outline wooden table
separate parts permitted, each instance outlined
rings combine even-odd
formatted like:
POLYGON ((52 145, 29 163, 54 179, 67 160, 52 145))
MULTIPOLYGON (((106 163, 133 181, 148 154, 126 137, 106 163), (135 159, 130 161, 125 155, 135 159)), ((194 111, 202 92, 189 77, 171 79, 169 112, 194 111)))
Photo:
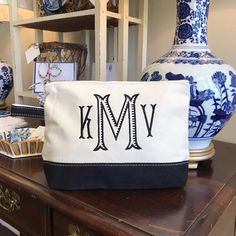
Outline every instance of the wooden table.
MULTIPOLYGON (((201 162, 197 171, 190 171, 186 187, 182 189, 123 191, 56 191, 48 188, 42 166, 42 161, 40 157, 34 158, 14 160, 1 156, 0 161, 0 218, 1 218, 21 231, 23 235, 35 235, 40 236, 47 235, 62 236, 121 235, 188 235, 192 236, 197 235, 201 236, 205 235, 228 236, 234 235, 235 231, 236 205, 236 145, 215 141, 216 155, 212 161, 201 162)), ((0 235, 4 235, 0 230, 0 235)))

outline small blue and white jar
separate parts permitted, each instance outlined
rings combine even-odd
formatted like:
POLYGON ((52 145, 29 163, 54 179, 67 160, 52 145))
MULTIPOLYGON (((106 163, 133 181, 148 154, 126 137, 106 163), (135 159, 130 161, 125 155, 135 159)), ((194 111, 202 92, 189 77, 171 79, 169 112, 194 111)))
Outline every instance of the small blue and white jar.
POLYGON ((221 130, 233 114, 236 108, 236 71, 222 60, 216 57, 209 49, 207 43, 207 29, 208 15, 210 0, 177 0, 177 26, 174 40, 174 44, 171 50, 144 70, 141 81, 179 80, 188 80, 190 84, 191 97, 189 115, 189 140, 190 150, 204 150, 205 154, 209 148, 212 140, 217 133, 221 130))
POLYGON ((5 100, 9 94, 11 90, 13 87, 13 71, 11 66, 4 61, 1 61, 0 59, 0 108, 5 107, 5 100))

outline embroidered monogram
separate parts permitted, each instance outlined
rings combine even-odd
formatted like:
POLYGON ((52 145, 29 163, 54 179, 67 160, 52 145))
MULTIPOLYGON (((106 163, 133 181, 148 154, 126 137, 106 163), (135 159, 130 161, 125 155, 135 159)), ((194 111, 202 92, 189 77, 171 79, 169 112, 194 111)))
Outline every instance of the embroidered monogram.
MULTIPOLYGON (((94 95, 97 101, 97 124, 98 130, 97 137, 98 141, 94 151, 102 150, 107 151, 108 149, 105 143, 105 136, 104 125, 105 121, 104 118, 107 120, 115 140, 117 141, 124 121, 125 117, 128 117, 129 128, 127 130, 129 138, 129 142, 125 150, 129 150, 133 148, 138 150, 143 148, 138 144, 137 127, 136 117, 137 115, 136 102, 139 94, 135 94, 131 96, 124 94, 125 99, 123 103, 122 108, 119 115, 117 120, 109 102, 110 94, 103 96, 103 97, 95 93, 94 95)), ((87 111, 85 116, 84 113, 85 106, 79 106, 80 112, 80 139, 85 139, 84 134, 85 127, 87 131, 87 139, 92 139, 91 132, 90 133, 91 118, 89 118, 89 114, 93 106, 87 106, 87 111)), ((145 120, 145 122, 148 133, 147 137, 153 137, 152 133, 152 129, 155 110, 157 104, 151 104, 151 109, 150 122, 148 119, 146 108, 146 104, 144 105, 140 104, 145 120)))
POLYGON ((87 128, 87 139, 91 139, 92 137, 90 133, 90 124, 91 120, 92 119, 88 118, 90 111, 92 107, 93 106, 87 106, 87 111, 85 117, 84 116, 84 108, 86 107, 82 106, 79 106, 80 112, 81 129, 80 135, 80 139, 85 139, 84 134, 85 125, 87 128))
POLYGON ((153 105, 152 103, 151 106, 152 110, 150 122, 148 122, 148 120, 146 112, 146 105, 141 105, 144 115, 147 129, 148 130, 148 134, 147 137, 153 137, 152 132, 151 134, 153 124, 154 114, 156 106, 156 104, 153 105))

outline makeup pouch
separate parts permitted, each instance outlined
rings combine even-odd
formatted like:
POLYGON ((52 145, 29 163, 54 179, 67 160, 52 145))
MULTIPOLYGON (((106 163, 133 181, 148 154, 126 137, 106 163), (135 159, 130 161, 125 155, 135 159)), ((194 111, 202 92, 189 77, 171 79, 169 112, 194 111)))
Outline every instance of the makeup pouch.
POLYGON ((44 169, 49 186, 56 189, 72 190, 77 189, 147 189, 160 188, 181 187, 185 185, 188 173, 188 162, 189 158, 188 139, 189 83, 185 81, 141 82, 106 82, 84 81, 52 82, 46 85, 45 120, 46 127, 43 151, 44 169))

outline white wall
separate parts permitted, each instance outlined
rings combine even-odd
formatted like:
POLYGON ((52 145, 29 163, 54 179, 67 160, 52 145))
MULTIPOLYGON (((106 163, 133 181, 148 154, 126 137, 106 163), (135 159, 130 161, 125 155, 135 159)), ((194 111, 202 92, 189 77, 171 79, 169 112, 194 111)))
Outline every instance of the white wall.
MULTIPOLYGON (((236 28, 235 24, 236 20, 236 0, 212 0, 211 3, 209 15, 208 32, 208 41, 210 49, 219 57, 231 65, 236 69, 236 28)), ((149 64, 160 57, 162 55, 169 50, 172 45, 175 31, 176 13, 176 0, 149 0, 149 12, 148 39, 147 62, 149 64)), ((217 136, 216 139, 229 142, 236 143, 236 115, 234 115, 229 122, 217 136)))

